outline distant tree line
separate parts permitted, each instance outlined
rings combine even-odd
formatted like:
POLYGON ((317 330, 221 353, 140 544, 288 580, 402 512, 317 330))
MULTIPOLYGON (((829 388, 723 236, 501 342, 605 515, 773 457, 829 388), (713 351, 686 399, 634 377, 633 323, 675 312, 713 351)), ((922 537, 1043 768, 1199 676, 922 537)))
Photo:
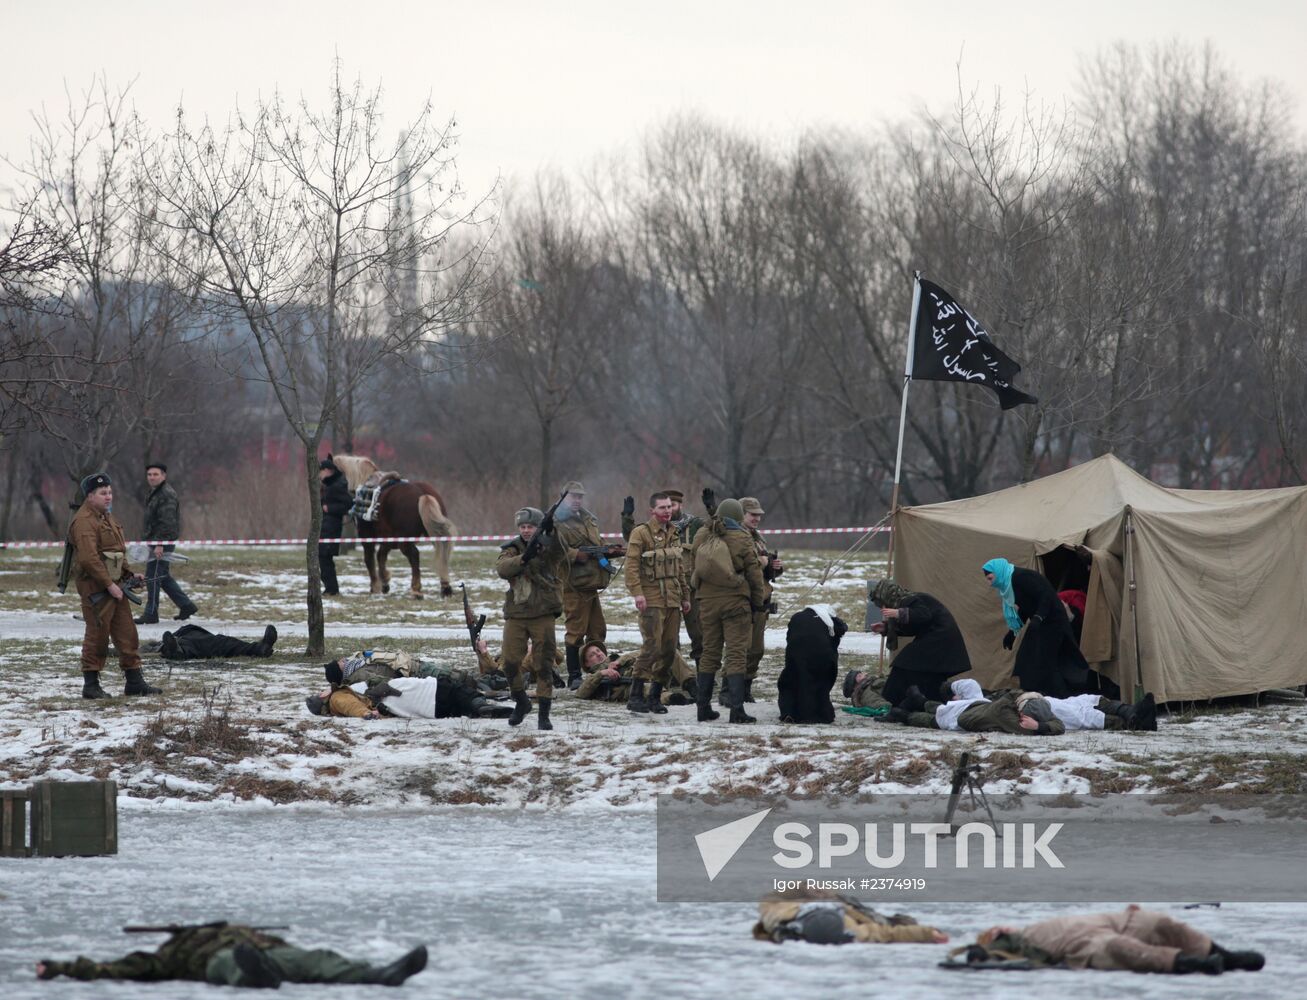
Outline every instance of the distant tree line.
POLYGON ((1012 106, 960 86, 953 109, 865 134, 810 134, 784 148, 696 117, 673 118, 643 138, 634 156, 594 165, 582 176, 543 174, 505 191, 464 193, 455 177, 456 127, 424 109, 401 129, 382 121, 378 95, 334 78, 326 112, 273 99, 216 131, 178 120, 158 130, 132 117, 127 96, 103 85, 36 130, 27 156, 10 155, 27 180, 0 233, 0 534, 61 533, 76 478, 108 465, 136 492, 145 459, 163 456, 189 479, 187 499, 251 529, 307 532, 316 503, 315 457, 326 450, 380 452, 382 465, 438 483, 462 529, 503 529, 517 505, 547 502, 565 479, 583 478, 603 509, 665 485, 763 497, 770 524, 872 523, 885 513, 895 450, 913 271, 920 270, 958 296, 1024 368, 1018 384, 1040 402, 1001 414, 991 394, 947 382, 912 385, 902 497, 907 504, 967 496, 1046 474, 1111 450, 1140 471, 1185 488, 1299 485, 1307 468, 1307 153, 1280 88, 1238 80, 1214 51, 1172 46, 1143 51, 1122 44, 1084 62, 1075 104, 1052 111, 1029 97, 1012 106), (259 503, 274 471, 290 481, 295 505, 259 503))

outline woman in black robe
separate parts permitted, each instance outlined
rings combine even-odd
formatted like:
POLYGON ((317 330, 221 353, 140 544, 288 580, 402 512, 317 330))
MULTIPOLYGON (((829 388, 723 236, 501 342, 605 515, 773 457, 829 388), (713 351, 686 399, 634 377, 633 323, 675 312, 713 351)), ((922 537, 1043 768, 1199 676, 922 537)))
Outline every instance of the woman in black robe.
POLYGON ((1017 629, 1022 631, 1021 643, 1017 651, 1013 671, 1022 689, 1058 698, 1072 697, 1095 689, 1092 673, 1072 633, 1070 621, 1053 585, 1043 574, 1031 569, 1015 567, 1005 559, 993 559, 983 565, 983 572, 1002 599, 1009 630, 1003 641, 1004 649, 1011 649, 1015 642, 1017 629), (1010 608, 1014 608, 1018 621, 1014 624, 1010 608))
POLYGON ((893 705, 898 705, 912 685, 933 696, 943 680, 971 670, 971 665, 964 639, 951 613, 944 604, 932 595, 907 591, 890 578, 878 582, 871 588, 869 600, 882 610, 885 621, 872 625, 871 631, 889 636, 889 649, 894 650, 899 636, 912 638, 912 642, 894 657, 881 695, 893 705))
POLYGON ((839 640, 847 631, 846 623, 836 616, 830 605, 820 604, 810 606, 794 614, 788 622, 784 666, 778 679, 778 705, 782 722, 805 723, 831 723, 834 719, 834 708, 829 696, 838 675, 839 640))

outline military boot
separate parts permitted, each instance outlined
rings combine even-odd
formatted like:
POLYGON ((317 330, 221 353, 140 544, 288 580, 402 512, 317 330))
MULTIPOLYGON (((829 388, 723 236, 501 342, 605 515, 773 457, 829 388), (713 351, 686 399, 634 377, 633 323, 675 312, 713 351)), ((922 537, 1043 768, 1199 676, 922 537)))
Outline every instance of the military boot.
POLYGON ((548 698, 538 698, 538 715, 537 730, 551 730, 554 728, 549 718, 551 709, 552 699, 548 698))
POLYGON ((627 706, 628 711, 643 714, 647 714, 650 710, 645 697, 645 683, 643 679, 636 679, 631 682, 627 706))
POLYGON ((572 691, 580 688, 582 681, 582 673, 580 661, 580 649, 573 645, 565 645, 565 656, 568 674, 567 688, 572 691))
POLYGON ((721 714, 711 708, 711 701, 715 678, 714 673, 697 673, 696 684, 696 696, 697 718, 699 722, 718 720, 721 714))
POLYGON ((1181 953, 1175 957, 1173 969, 1174 973, 1179 974, 1203 973, 1210 975, 1219 975, 1225 971, 1224 958, 1218 953, 1212 953, 1205 956, 1188 955, 1181 953))
POLYGON ((1129 706, 1130 715, 1125 718, 1127 729, 1137 731, 1157 731, 1156 708, 1155 700, 1152 694, 1147 694, 1137 705, 1129 706))
POLYGON ((753 695, 752 688, 754 677, 746 677, 746 682, 744 688, 743 702, 748 703, 755 703, 755 699, 753 695))
POLYGON ((268 625, 260 642, 255 644, 251 655, 266 657, 273 655, 273 649, 278 637, 277 629, 273 625, 268 625))
POLYGON ((651 682, 646 701, 649 712, 653 714, 667 714, 668 710, 663 704, 661 698, 663 686, 660 682, 651 682))
POLYGON ((427 966, 428 954, 425 946, 419 946, 388 965, 374 968, 367 982, 388 986, 399 986, 407 979, 423 970, 427 966))
POLYGON ((907 688, 903 697, 896 706, 910 713, 924 710, 927 700, 922 691, 915 684, 907 688))
POLYGON ((162 689, 153 686, 146 682, 141 669, 137 668, 125 671, 125 682, 124 695, 136 696, 162 694, 162 689))
POLYGON ((159 623, 159 619, 156 613, 147 612, 133 619, 136 625, 146 625, 159 623))
POLYGON ((100 685, 99 678, 99 671, 83 671, 84 683, 82 694, 83 699, 107 699, 111 697, 108 693, 104 691, 100 685))
POLYGON ((731 704, 728 721, 732 723, 755 723, 757 719, 745 713, 743 699, 747 678, 744 674, 733 674, 726 677, 726 683, 730 690, 731 704))
POLYGON ((514 727, 519 726, 531 710, 531 701, 524 691, 513 691, 514 707, 507 724, 514 727))
POLYGON ((1265 958, 1262 953, 1250 950, 1240 951, 1229 951, 1213 942, 1210 954, 1221 956, 1225 971, 1235 970, 1254 971, 1260 971, 1265 966, 1265 958))

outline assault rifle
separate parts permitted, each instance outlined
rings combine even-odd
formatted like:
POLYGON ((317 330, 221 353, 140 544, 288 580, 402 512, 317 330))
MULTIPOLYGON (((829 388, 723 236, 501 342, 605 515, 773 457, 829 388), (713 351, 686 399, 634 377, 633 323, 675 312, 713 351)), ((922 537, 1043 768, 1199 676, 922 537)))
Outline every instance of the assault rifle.
POLYGON ((545 514, 541 522, 521 558, 521 563, 525 565, 535 558, 543 544, 544 536, 551 534, 554 528, 556 511, 568 494, 568 490, 564 490, 545 514))
MULTIPOLYGON (((175 934, 191 930, 220 929, 231 925, 225 920, 186 925, 182 924, 174 924, 151 926, 130 925, 122 927, 122 931, 128 933, 164 933, 175 934)), ((258 931, 289 930, 289 925, 265 925, 261 926, 250 926, 250 930, 258 931)))
POLYGON ((585 545, 577 547, 577 551, 585 553, 595 558, 599 565, 606 570, 610 568, 610 559, 624 556, 626 552, 625 546, 619 543, 600 545, 585 545))
MULTIPOLYGON (((119 583, 120 588, 127 599, 138 606, 142 604, 141 598, 135 592, 140 585, 132 581, 127 583, 119 583)), ((110 597, 107 587, 105 590, 90 594, 88 599, 93 607, 98 607, 104 600, 110 597)))
POLYGON ((462 592, 463 608, 472 648, 475 650, 486 620, 485 613, 475 617, 471 608, 465 584, 460 583, 460 588, 462 592))

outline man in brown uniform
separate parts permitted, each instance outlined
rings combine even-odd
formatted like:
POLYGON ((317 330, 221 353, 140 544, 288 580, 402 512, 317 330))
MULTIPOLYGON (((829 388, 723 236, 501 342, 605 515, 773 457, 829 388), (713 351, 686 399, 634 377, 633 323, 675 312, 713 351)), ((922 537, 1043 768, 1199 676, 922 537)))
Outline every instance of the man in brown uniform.
POLYGON ((966 949, 968 963, 997 959, 1025 959, 1037 965, 1065 965, 1073 969, 1128 970, 1139 972, 1219 974, 1230 970, 1260 971, 1265 957, 1255 951, 1228 951, 1215 943, 1208 935, 1165 914, 1143 909, 1133 904, 1120 912, 1052 918, 1020 928, 996 926, 979 935, 977 944, 966 949))
POLYGON ((562 611, 559 576, 565 560, 563 548, 551 525, 543 525, 544 514, 536 508, 526 507, 517 512, 518 537, 502 545, 496 568, 499 576, 509 582, 504 608, 505 622, 502 647, 503 668, 516 704, 508 721, 511 726, 518 726, 530 711, 531 703, 525 692, 526 681, 523 666, 529 640, 535 659, 538 711, 537 729, 551 731, 550 713, 553 691, 553 664, 556 653, 555 620, 562 611))
POLYGON ((752 615, 762 609, 764 590, 762 567, 755 545, 743 524, 744 513, 740 500, 728 499, 718 504, 715 515, 697 534, 692 549, 694 565, 692 580, 700 601, 700 621, 703 632, 704 647, 697 680, 698 721, 710 721, 720 716, 709 706, 717 669, 724 668, 724 685, 729 686, 730 704, 729 722, 751 723, 757 720, 746 714, 743 707, 747 678, 747 659, 753 635, 752 615))
POLYGON ((673 505, 666 492, 656 492, 650 496, 649 520, 632 529, 628 542, 625 569, 625 582, 638 614, 643 644, 634 668, 635 674, 627 704, 628 710, 638 713, 666 714, 660 693, 669 678, 678 642, 681 617, 690 607, 685 585, 679 533, 671 523, 673 505), (645 683, 650 682, 646 699, 645 683))
POLYGON ((587 642, 606 639, 606 625, 598 593, 606 588, 613 574, 608 560, 623 555, 622 545, 604 545, 595 515, 584 507, 585 487, 575 480, 564 486, 567 495, 556 516, 556 530, 566 555, 562 580, 562 603, 565 620, 565 650, 569 689, 578 690, 582 681, 582 667, 579 655, 580 647, 587 642), (582 551, 584 547, 600 549, 595 552, 582 551))
MULTIPOLYGON (((609 653, 603 643, 591 642, 582 647, 580 654, 585 677, 577 691, 577 698, 615 702, 628 700, 629 687, 634 678, 634 665, 639 656, 639 651, 623 654, 609 653)), ((673 659, 671 682, 661 694, 662 705, 687 704, 692 700, 695 683, 695 671, 677 651, 673 659)))
POLYGON ((87 699, 109 698, 99 683, 99 675, 105 664, 110 638, 117 650, 126 681, 124 693, 128 695, 158 694, 161 690, 146 683, 142 675, 138 635, 129 604, 120 584, 130 581, 143 582, 143 577, 133 572, 127 561, 123 528, 111 515, 113 492, 110 477, 102 472, 87 477, 80 483, 85 500, 70 524, 68 538, 76 553, 72 574, 81 600, 81 610, 86 625, 81 658, 84 681, 82 696, 87 699))
POLYGON ((755 701, 751 687, 758 674, 760 665, 765 649, 765 632, 770 614, 775 612, 776 607, 773 601, 773 582, 784 570, 781 560, 770 556, 765 541, 758 530, 765 512, 758 500, 752 497, 744 497, 739 500, 744 513, 744 524, 757 550, 763 568, 764 590, 763 611, 754 614, 752 638, 747 660, 745 693, 744 700, 747 704, 755 701))

